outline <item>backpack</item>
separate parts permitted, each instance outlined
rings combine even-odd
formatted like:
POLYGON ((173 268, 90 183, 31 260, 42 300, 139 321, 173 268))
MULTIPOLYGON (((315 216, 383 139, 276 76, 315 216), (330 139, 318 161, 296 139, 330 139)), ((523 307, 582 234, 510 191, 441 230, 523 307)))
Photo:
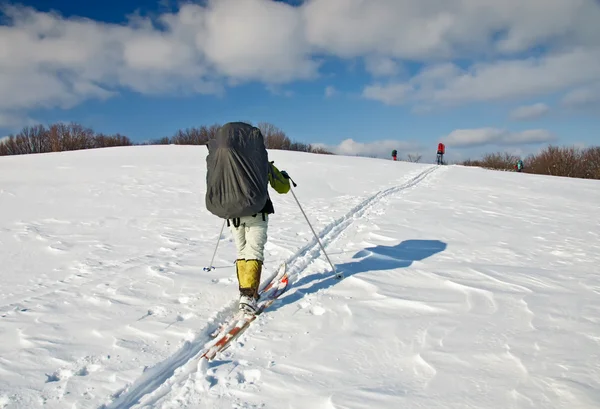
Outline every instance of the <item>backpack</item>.
POLYGON ((206 177, 207 187, 205 199, 207 210, 218 217, 226 219, 238 218, 257 214, 263 209, 269 198, 268 191, 268 184, 269 162, 263 136, 259 129, 251 125, 241 122, 234 122, 223 125, 217 132, 215 138, 210 140, 207 145, 209 153, 206 159, 207 165, 207 173, 206 177))

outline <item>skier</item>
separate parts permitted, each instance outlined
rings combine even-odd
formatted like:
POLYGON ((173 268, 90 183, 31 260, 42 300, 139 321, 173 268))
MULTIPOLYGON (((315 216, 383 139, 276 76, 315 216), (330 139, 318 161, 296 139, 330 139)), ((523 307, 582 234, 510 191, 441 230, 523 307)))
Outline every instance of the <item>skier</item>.
POLYGON ((445 146, 443 143, 439 143, 438 145, 437 154, 437 164, 439 165, 443 165, 443 156, 445 153, 445 146))
POLYGON ((239 309, 251 314, 255 313, 257 308, 258 292, 264 258, 264 247, 267 241, 269 215, 274 213, 274 207, 268 192, 268 184, 280 194, 287 194, 291 187, 288 172, 278 170, 269 160, 261 131, 254 126, 241 122, 232 122, 224 125, 218 130, 216 137, 208 142, 206 207, 209 211, 219 217, 227 220, 227 224, 233 236, 237 251, 236 263, 236 271, 240 296, 239 301, 239 309))
POLYGON ((395 162, 397 159, 397 150, 393 150, 392 153, 392 157, 395 162))
POLYGON ((523 168, 523 161, 520 159, 516 162, 515 168, 517 172, 522 172, 523 168))

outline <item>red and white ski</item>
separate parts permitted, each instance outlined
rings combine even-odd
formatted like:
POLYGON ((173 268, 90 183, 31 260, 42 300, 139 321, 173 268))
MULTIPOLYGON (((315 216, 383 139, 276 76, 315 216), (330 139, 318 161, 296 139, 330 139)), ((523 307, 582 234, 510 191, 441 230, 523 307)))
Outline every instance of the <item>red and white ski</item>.
POLYGON ((279 273, 264 289, 261 295, 256 313, 249 315, 239 311, 229 325, 217 334, 213 341, 207 345, 207 349, 201 356, 211 361, 218 353, 223 351, 229 347, 232 341, 239 337, 260 314, 274 302, 278 299, 278 297, 286 291, 289 283, 285 264, 283 264, 279 273))
MULTIPOLYGON (((259 290, 259 294, 261 299, 268 298, 268 294, 272 289, 274 284, 277 283, 286 272, 286 265, 284 261, 279 267, 278 270, 273 273, 261 284, 261 288, 259 290)), ((211 334, 211 336, 214 340, 216 338, 229 328, 231 324, 243 318, 246 312, 239 310, 227 318, 224 322, 220 323, 218 327, 211 334)))

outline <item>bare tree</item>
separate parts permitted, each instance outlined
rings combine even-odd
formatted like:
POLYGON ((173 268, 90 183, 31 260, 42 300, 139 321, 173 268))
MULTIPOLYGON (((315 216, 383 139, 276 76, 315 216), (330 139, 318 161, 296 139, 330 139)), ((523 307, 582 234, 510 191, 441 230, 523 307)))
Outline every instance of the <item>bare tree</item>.
POLYGON ((537 155, 532 155, 527 159, 528 165, 526 171, 534 173, 558 176, 575 177, 583 177, 586 173, 583 157, 584 153, 581 149, 574 147, 565 147, 549 146, 537 155))
POLYGON ((22 130, 18 136, 24 138, 27 142, 28 146, 27 153, 41 153, 50 152, 50 146, 48 138, 48 130, 42 125, 38 125, 36 126, 26 127, 22 130))
POLYGON ((52 152, 68 151, 93 148, 94 146, 94 132, 90 129, 75 123, 66 124, 62 123, 58 123, 50 126, 49 133, 49 142, 52 152))
POLYGON ((207 128, 207 132, 208 140, 211 140, 215 138, 219 129, 221 128, 221 125, 216 123, 207 128))
POLYGON ((309 145, 309 148, 311 153, 320 154, 333 155, 333 152, 329 151, 326 149, 322 147, 318 146, 315 147, 311 145, 309 145))
POLYGON ((17 155, 18 153, 16 147, 15 139, 14 135, 9 135, 7 138, 3 139, 0 143, 0 156, 17 155))
POLYGON ((175 135, 171 139, 171 143, 175 144, 186 145, 202 145, 206 144, 208 140, 208 136, 205 130, 204 132, 205 127, 197 128, 192 127, 184 130, 178 130, 175 135))
POLYGON ((498 152, 500 153, 486 154, 484 155, 483 159, 475 161, 468 160, 461 163, 466 166, 478 166, 491 169, 504 170, 512 170, 519 158, 513 154, 498 152))
POLYGON ((100 148, 120 146, 132 146, 133 144, 131 140, 126 136, 117 133, 117 134, 113 135, 109 135, 99 134, 95 135, 94 140, 94 144, 96 148, 100 148))
POLYGON ((591 147, 586 150, 582 156, 582 160, 584 164, 585 172, 584 177, 591 179, 600 179, 600 146, 595 147, 591 147))
POLYGON ((290 139, 287 136, 284 131, 272 124, 264 122, 260 122, 257 126, 261 131, 265 140, 265 144, 268 149, 290 150, 292 143, 290 139))
POLYGON ((167 145, 171 144, 171 142, 170 138, 165 136, 161 138, 152 140, 147 144, 151 145, 167 145))
MULTIPOLYGON (((47 128, 42 125, 24 128, 18 135, 10 135, 0 142, 0 155, 11 155, 52 152, 120 146, 130 146, 135 145, 128 137, 120 134, 108 135, 101 133, 97 134, 91 129, 76 123, 57 123, 51 125, 47 128)), ((272 149, 280 149, 322 154, 333 154, 324 148, 290 140, 284 131, 272 124, 264 122, 257 125, 264 135, 266 147, 272 149)), ((216 123, 209 126, 193 127, 179 130, 171 137, 165 137, 136 145, 174 144, 199 145, 206 144, 209 140, 214 139, 221 125, 216 123)))
MULTIPOLYGON (((528 173, 590 179, 600 179, 600 147, 597 146, 584 149, 573 147, 567 147, 549 146, 537 154, 531 154, 524 161, 524 172, 528 173)), ((506 153, 497 153, 495 154, 486 154, 482 160, 471 160, 463 161, 462 164, 466 166, 478 166, 492 169, 507 170, 512 170, 519 157, 506 153)))
POLYGON ((95 147, 94 138, 95 135, 93 130, 76 123, 70 123, 68 126, 68 133, 70 138, 71 145, 64 150, 72 150, 89 149, 95 147))

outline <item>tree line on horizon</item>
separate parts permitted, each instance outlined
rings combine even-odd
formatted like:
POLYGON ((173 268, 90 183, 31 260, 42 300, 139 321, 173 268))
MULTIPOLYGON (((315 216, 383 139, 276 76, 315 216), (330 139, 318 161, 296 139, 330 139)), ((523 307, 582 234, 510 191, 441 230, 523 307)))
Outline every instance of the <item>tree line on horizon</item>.
MULTIPOLYGON (((95 132, 89 128, 73 122, 68 124, 58 123, 47 126, 41 125, 27 126, 15 135, 10 135, 0 141, 0 156, 46 153, 123 146, 148 145, 204 145, 215 137, 220 124, 206 125, 177 130, 173 135, 145 142, 135 143, 128 137, 118 133, 110 135, 95 132)), ((527 173, 600 180, 600 146, 582 148, 565 146, 561 147, 550 145, 538 153, 530 155, 524 159, 523 173, 527 173)), ((321 154, 334 154, 324 148, 291 140, 284 131, 271 123, 263 122, 256 125, 263 134, 267 149, 285 150, 321 154)), ((458 164, 512 172, 516 163, 520 158, 509 153, 499 152, 484 155, 481 159, 463 161, 458 164)), ((408 162, 420 162, 421 156, 413 157, 409 155, 408 162)))
MULTIPOLYGON (((559 146, 549 145, 538 153, 529 155, 523 159, 524 166, 522 172, 525 173, 566 177, 588 179, 600 179, 600 146, 595 146, 583 148, 572 146, 559 146)), ((480 160, 466 160, 459 164, 466 166, 474 166, 488 169, 506 171, 515 171, 515 165, 521 157, 505 152, 485 154, 480 160)))
MULTIPOLYGON (((119 134, 108 135, 96 132, 89 128, 77 123, 56 123, 48 126, 38 125, 24 127, 17 135, 10 135, 0 141, 0 156, 46 153, 123 146, 160 145, 206 145, 210 139, 214 138, 221 125, 215 124, 208 126, 192 127, 176 131, 174 135, 135 144, 129 137, 119 134)), ((320 154, 333 154, 324 148, 291 140, 284 131, 272 124, 266 122, 262 122, 257 125, 263 134, 267 149, 289 150, 320 154)))

